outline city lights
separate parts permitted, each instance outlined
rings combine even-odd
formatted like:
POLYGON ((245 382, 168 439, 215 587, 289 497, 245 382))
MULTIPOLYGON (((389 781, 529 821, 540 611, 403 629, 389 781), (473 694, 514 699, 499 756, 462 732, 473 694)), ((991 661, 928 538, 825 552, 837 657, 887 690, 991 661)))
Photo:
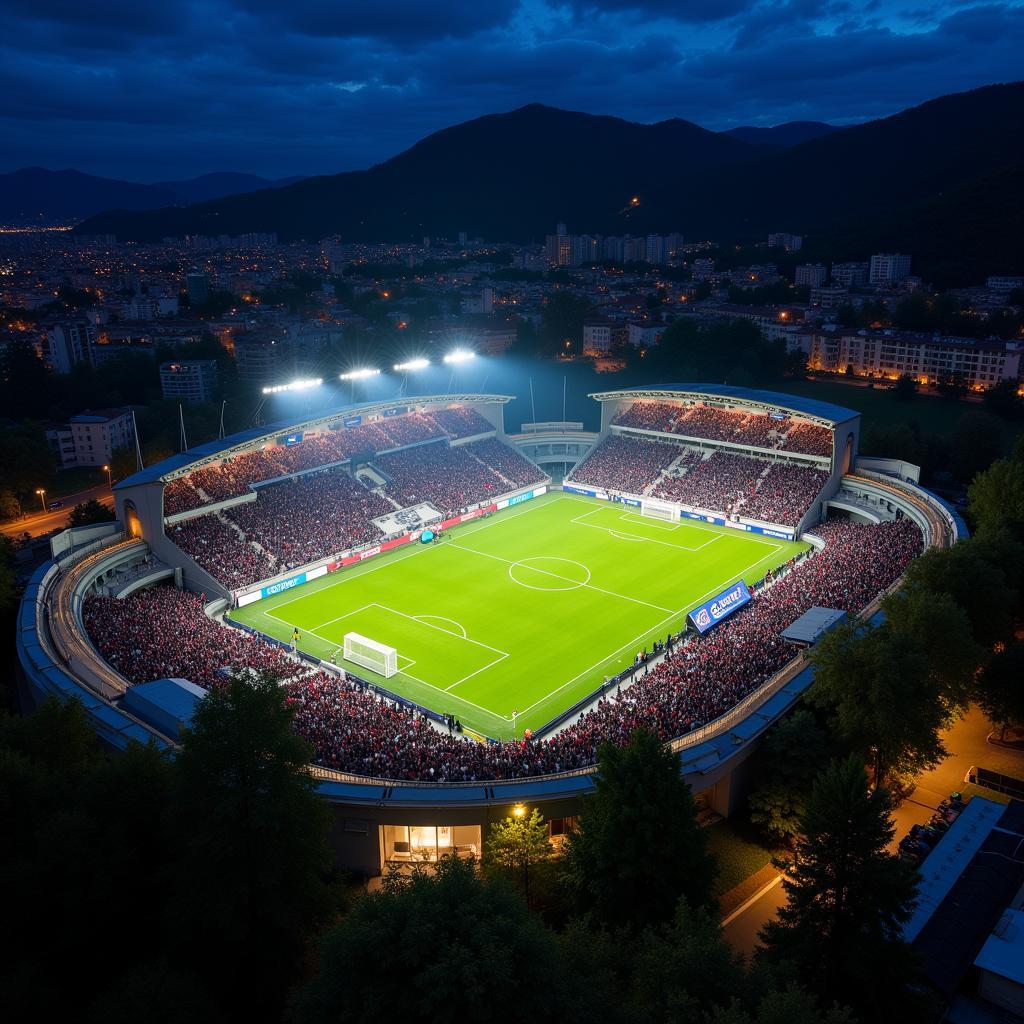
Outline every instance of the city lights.
POLYGON ((380 369, 374 368, 360 368, 340 375, 339 379, 343 381, 352 381, 361 380, 377 376, 381 373, 380 369))
POLYGON ((425 358, 417 358, 401 363, 395 364, 393 368, 397 372, 418 370, 430 366, 430 361, 425 358))
POLYGON ((323 380, 319 378, 311 379, 299 379, 285 384, 261 388, 264 395, 303 390, 321 385, 323 380))
POLYGON ((469 350, 463 349, 456 349, 444 357, 445 364, 457 364, 465 362, 475 358, 475 353, 469 350))

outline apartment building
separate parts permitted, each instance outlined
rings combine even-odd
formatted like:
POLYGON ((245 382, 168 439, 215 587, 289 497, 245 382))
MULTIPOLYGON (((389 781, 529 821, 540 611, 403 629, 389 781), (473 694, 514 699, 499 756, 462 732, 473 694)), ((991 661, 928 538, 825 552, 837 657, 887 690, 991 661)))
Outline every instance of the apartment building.
POLYGON ((1019 380, 1024 345, 1016 342, 984 341, 886 329, 876 330, 825 330, 812 334, 807 363, 811 369, 845 373, 849 366, 857 376, 891 379, 907 374, 924 384, 933 385, 950 378, 959 378, 971 389, 984 390, 1003 380, 1019 380))

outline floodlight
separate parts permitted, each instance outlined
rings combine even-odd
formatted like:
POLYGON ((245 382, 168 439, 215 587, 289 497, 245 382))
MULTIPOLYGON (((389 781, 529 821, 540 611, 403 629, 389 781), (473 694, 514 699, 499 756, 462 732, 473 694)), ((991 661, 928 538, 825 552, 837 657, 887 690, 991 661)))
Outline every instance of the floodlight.
POLYGON ((341 374, 339 378, 344 381, 352 381, 365 379, 379 375, 381 373, 380 369, 374 368, 361 368, 341 374))
POLYGON ((311 378, 307 379, 300 379, 284 384, 273 386, 263 387, 261 392, 265 395, 303 390, 321 385, 323 380, 319 378, 316 379, 311 378))
POLYGON ((430 361, 425 358, 417 358, 405 362, 394 365, 393 369, 400 372, 417 370, 425 368, 430 365, 430 361))
POLYGON ((448 364, 456 364, 468 361, 476 357, 473 351, 462 349, 456 349, 444 357, 444 362, 448 364))

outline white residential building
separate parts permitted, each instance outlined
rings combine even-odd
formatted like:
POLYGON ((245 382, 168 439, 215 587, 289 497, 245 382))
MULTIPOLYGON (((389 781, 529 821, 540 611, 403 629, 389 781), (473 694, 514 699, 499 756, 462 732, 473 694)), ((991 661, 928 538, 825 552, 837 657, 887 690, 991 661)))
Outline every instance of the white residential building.
POLYGON ((898 283, 909 277, 911 266, 911 256, 897 253, 881 253, 871 256, 869 275, 869 284, 879 287, 887 287, 898 283))
POLYGON ((69 374, 75 365, 82 363, 93 365, 93 347, 95 343, 95 331, 93 325, 86 320, 61 322, 50 327, 46 331, 44 358, 53 371, 58 374, 69 374))
POLYGON ((824 284, 828 275, 827 268, 822 264, 806 264, 798 265, 795 270, 795 286, 815 287, 824 284))
POLYGON ((132 446, 134 442, 131 413, 123 409, 87 410, 69 420, 74 446, 76 464, 82 466, 101 466, 110 463, 113 452, 118 449, 132 446))
POLYGON ((192 404, 211 400, 216 390, 218 378, 218 371, 216 360, 187 360, 163 363, 160 367, 161 392, 164 398, 186 402, 192 404))

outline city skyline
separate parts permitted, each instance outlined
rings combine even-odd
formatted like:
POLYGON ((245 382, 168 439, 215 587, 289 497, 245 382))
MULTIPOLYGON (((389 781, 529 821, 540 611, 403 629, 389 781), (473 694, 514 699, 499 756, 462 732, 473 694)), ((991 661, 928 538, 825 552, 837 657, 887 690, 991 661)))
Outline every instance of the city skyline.
POLYGON ((670 4, 621 0, 554 6, 527 0, 473 6, 458 0, 430 7, 407 1, 383 20, 369 3, 346 4, 343 11, 308 1, 281 7, 240 0, 143 10, 110 0, 83 12, 57 4, 40 9, 20 1, 12 5, 3 48, 6 86, 0 117, 7 143, 3 172, 34 164, 144 182, 221 171, 240 171, 274 177, 333 173, 362 168, 394 155, 433 131, 479 116, 534 102, 650 123, 678 116, 712 130, 812 119, 843 125, 882 117, 936 96, 1018 77, 1024 10, 1018 3, 969 5, 948 2, 913 11, 882 2, 867 5, 742 2, 670 4))

